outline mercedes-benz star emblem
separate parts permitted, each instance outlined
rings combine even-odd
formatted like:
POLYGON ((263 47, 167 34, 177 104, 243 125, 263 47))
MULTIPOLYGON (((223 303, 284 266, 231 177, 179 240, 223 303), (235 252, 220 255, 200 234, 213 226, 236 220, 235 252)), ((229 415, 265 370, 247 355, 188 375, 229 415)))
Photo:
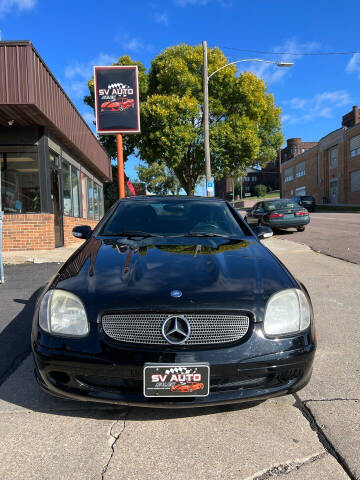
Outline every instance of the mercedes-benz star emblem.
POLYGON ((167 318, 163 323, 162 328, 162 332, 163 336, 168 343, 175 344, 181 344, 185 343, 188 339, 191 331, 189 322, 184 316, 178 315, 174 315, 167 318))

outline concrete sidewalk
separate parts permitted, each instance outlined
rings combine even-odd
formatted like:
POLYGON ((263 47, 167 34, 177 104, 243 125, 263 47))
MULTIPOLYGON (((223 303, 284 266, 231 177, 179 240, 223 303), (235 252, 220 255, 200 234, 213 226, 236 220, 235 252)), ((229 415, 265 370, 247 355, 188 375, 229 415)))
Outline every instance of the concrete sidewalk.
POLYGON ((3 252, 3 260, 4 264, 13 265, 17 264, 30 263, 62 263, 66 261, 70 256, 73 253, 78 249, 82 242, 80 240, 78 244, 66 247, 61 247, 49 250, 37 250, 17 251, 3 252))
POLYGON ((273 238, 264 242, 308 288, 313 301, 319 338, 319 343, 312 380, 308 386, 297 395, 271 400, 251 408, 236 407, 210 408, 176 411, 166 410, 117 408, 66 401, 49 397, 40 391, 33 378, 31 357, 27 358, 0 388, 0 479, 47 479, 52 480, 127 479, 207 479, 266 480, 276 477, 292 480, 325 480, 360 479, 360 435, 359 430, 360 374, 360 325, 357 320, 360 309, 360 266, 315 253, 307 246, 273 238))

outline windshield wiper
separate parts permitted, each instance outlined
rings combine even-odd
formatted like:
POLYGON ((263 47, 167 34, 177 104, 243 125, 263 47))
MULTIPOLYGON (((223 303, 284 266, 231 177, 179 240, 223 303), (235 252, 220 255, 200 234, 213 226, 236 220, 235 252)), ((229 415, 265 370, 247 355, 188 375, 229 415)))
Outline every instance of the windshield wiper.
POLYGON ((138 231, 129 231, 125 230, 125 231, 118 233, 114 233, 108 234, 112 236, 129 237, 141 237, 145 238, 150 237, 155 237, 160 236, 148 232, 138 231))
POLYGON ((205 232, 190 232, 183 235, 185 237, 228 237, 225 235, 215 233, 205 232))

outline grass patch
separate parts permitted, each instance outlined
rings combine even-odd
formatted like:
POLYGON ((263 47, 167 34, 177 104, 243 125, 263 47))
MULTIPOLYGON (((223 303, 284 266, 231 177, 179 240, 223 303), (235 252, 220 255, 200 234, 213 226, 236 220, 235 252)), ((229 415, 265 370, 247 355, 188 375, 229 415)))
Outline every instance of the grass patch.
POLYGON ((259 201, 272 198, 280 198, 279 192, 275 192, 273 193, 267 193, 266 196, 262 197, 253 196, 249 197, 245 197, 241 200, 259 200, 259 201))
POLYGON ((340 206, 336 205, 316 205, 315 210, 315 212, 333 212, 354 213, 360 213, 360 206, 348 206, 344 205, 340 206))

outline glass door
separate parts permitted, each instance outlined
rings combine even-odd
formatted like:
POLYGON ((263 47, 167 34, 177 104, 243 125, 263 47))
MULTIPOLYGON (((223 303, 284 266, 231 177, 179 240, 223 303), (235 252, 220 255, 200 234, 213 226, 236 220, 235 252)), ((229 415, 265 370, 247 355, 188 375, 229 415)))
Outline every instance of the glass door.
POLYGON ((55 165, 51 165, 50 179, 51 181, 51 195, 52 203, 54 218, 55 240, 55 247, 60 247, 64 245, 63 234, 63 226, 62 203, 60 173, 58 169, 55 165))

